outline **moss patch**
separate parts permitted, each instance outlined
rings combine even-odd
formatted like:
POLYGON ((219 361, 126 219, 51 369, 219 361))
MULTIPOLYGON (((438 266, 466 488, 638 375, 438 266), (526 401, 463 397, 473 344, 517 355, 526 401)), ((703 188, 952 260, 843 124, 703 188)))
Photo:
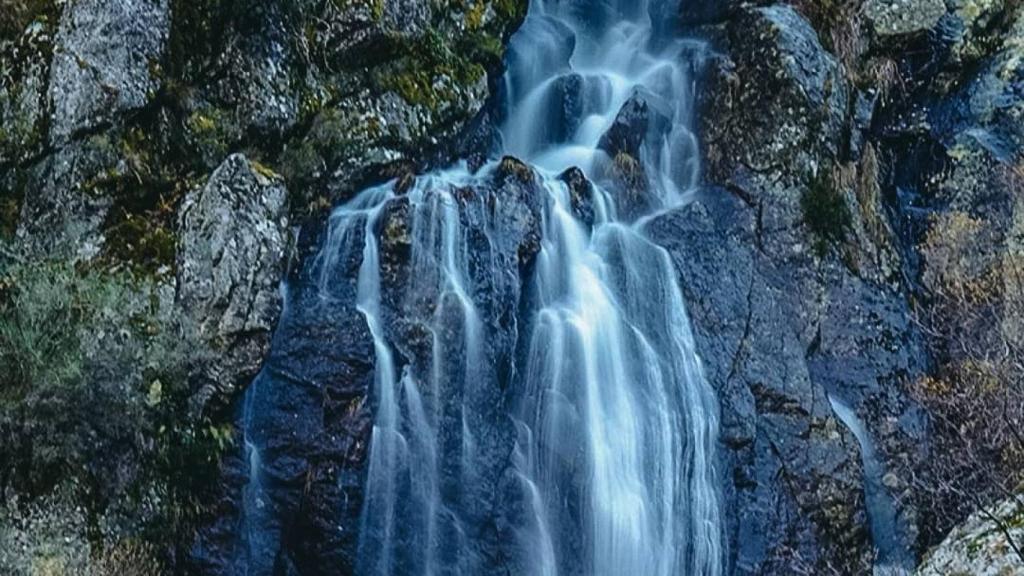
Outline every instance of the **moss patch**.
POLYGON ((477 83, 486 73, 485 69, 469 55, 460 51, 437 29, 430 29, 419 39, 409 40, 393 37, 389 45, 396 57, 387 65, 374 69, 374 82, 380 91, 394 91, 411 104, 422 105, 434 111, 456 98, 459 90, 477 83))
POLYGON ((112 205, 103 224, 102 230, 106 238, 103 257, 106 262, 128 265, 132 269, 149 275, 171 273, 175 264, 176 240, 175 233, 177 208, 187 191, 197 185, 202 173, 194 169, 187 159, 173 152, 152 136, 156 131, 137 127, 114 136, 111 145, 117 147, 117 155, 121 160, 116 166, 101 173, 84 184, 83 193, 112 199, 112 205))

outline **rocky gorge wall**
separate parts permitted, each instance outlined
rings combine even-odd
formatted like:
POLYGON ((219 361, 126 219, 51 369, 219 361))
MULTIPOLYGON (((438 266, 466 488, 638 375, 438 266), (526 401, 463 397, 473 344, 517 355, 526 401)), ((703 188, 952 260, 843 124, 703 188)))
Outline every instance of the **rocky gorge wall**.
MULTIPOLYGON (((0 16, 0 223, 3 233, 3 319, 9 325, 28 326, 26 296, 43 268, 66 265, 66 301, 82 369, 60 374, 26 371, 29 354, 2 354, 9 374, 1 400, 3 528, 0 567, 18 575, 87 564, 91 549, 98 571, 122 557, 99 554, 144 535, 177 573, 230 573, 245 478, 237 416, 243 390, 264 380, 285 391, 266 412, 282 542, 274 553, 277 573, 328 574, 350 571, 359 503, 373 400, 368 398, 374 356, 364 320, 354 308, 314 302, 311 277, 329 209, 369 184, 391 180, 408 188, 412 175, 461 157, 477 163, 493 151, 493 107, 505 42, 525 13, 525 1, 336 1, 23 0, 0 16), (85 458, 61 456, 42 470, 53 403, 113 372, 111 389, 86 414, 139 414, 136 430, 74 429, 95 447, 85 458), (172 466, 193 465, 198 448, 212 479, 200 486, 174 484, 143 463, 166 454, 172 466), (160 334, 189 343, 173 376, 154 371, 160 334), (86 306, 80 279, 120 285, 119 298, 86 306), (39 519, 78 507, 85 517, 45 534, 39 519), (167 501, 192 503, 196 493, 203 499, 195 514, 164 508, 167 501), (186 519, 165 532, 167 517, 186 519), (294 290, 278 292, 287 277, 294 290)), ((864 573, 875 560, 858 442, 832 411, 830 395, 848 403, 864 422, 886 466, 885 484, 898 506, 900 545, 919 557, 972 509, 989 504, 1012 479, 1020 439, 985 435, 986 403, 963 419, 986 474, 955 490, 936 489, 961 469, 941 456, 961 449, 958 393, 1001 401, 999 389, 1019 383, 1019 371, 982 354, 991 349, 1017 350, 1021 294, 1016 272, 1022 131, 1022 10, 1013 0, 828 1, 787 3, 683 0, 677 23, 716 48, 699 89, 704 181, 691 204, 650 221, 647 233, 673 255, 708 375, 720 398, 730 570, 737 574, 864 573), (962 496, 964 488, 978 489, 978 502, 962 496)), ((490 187, 467 193, 506 199, 532 216, 531 168, 510 159, 490 187)), ((405 284, 406 225, 398 202, 381 251, 394 287, 405 284)), ((389 329, 409 334, 408 358, 419 356, 415 323, 393 318, 389 329)), ((537 240, 528 234, 508 252, 529 262, 537 240)), ((571 186, 582 198, 589 183, 576 173, 571 186)), ((508 318, 519 295, 511 289, 502 308, 508 318)), ((7 351, 17 351, 11 330, 0 330, 7 351)), ((506 276, 526 274, 512 257, 506 276)), ((355 279, 358 261, 339 262, 355 279)), ((1004 415, 1019 430, 1022 414, 1004 415)))
POLYGON ((900 544, 921 554, 973 506, 989 506, 1014 490, 1019 464, 1010 454, 1019 443, 996 430, 1020 428, 1019 369, 1007 367, 1019 350, 1016 215, 1021 155, 1020 5, 1013 2, 757 2, 683 3, 682 20, 718 47, 720 56, 709 65, 701 115, 707 186, 685 212, 655 223, 655 238, 683 247, 674 253, 722 403, 726 454, 732 468, 730 495, 735 515, 733 560, 739 573, 788 573, 798 565, 811 572, 862 573, 873 555, 863 501, 850 495, 863 493, 858 449, 832 415, 827 399, 835 395, 855 408, 880 449, 888 471, 883 481, 896 502, 900 544))

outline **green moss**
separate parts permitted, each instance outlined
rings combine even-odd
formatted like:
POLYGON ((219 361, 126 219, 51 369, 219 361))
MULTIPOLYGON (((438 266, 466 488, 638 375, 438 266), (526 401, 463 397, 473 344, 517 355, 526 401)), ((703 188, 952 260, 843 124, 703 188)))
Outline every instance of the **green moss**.
POLYGON ((112 202, 101 230, 105 237, 103 259, 110 264, 126 265, 135 271, 146 275, 171 274, 175 264, 176 242, 175 232, 177 207, 188 190, 195 186, 197 177, 189 162, 170 152, 155 135, 156 130, 136 126, 121 133, 99 135, 90 139, 90 145, 98 148, 109 147, 117 162, 100 171, 82 185, 81 193, 112 202))
POLYGON ((268 179, 274 180, 282 178, 279 174, 271 168, 256 160, 250 160, 250 163, 256 173, 268 179))
POLYGON ((816 239, 815 248, 819 256, 823 256, 831 245, 839 244, 845 240, 851 223, 851 215, 840 190, 836 186, 829 170, 824 170, 811 178, 801 199, 804 221, 816 239))
POLYGON ((189 138, 205 157, 220 159, 226 156, 236 138, 228 112, 216 107, 205 107, 194 111, 186 118, 185 125, 189 138))
POLYGON ((116 242, 116 246, 109 248, 108 254, 120 260, 130 262, 148 272, 159 273, 161 268, 173 265, 176 253, 177 240, 173 232, 163 225, 150 219, 145 215, 137 215, 126 213, 117 225, 107 229, 108 239, 116 242))
POLYGON ((467 28, 474 31, 480 29, 483 25, 483 20, 486 13, 487 3, 482 0, 479 0, 469 8, 465 15, 467 28))
POLYGON ((509 23, 517 22, 526 16, 527 2, 520 0, 494 0, 493 5, 499 17, 509 23))
POLYGON ((395 37, 391 38, 391 49, 398 56, 388 65, 374 70, 374 81, 382 91, 394 91, 411 104, 421 105, 436 111, 441 105, 454 99, 461 88, 475 84, 486 74, 485 69, 468 54, 451 45, 450 41, 436 29, 430 29, 420 39, 410 40, 395 37))

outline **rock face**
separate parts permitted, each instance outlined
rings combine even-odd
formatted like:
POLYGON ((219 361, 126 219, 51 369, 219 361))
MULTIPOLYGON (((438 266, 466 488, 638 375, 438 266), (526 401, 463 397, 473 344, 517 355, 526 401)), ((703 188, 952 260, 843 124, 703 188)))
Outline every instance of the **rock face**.
MULTIPOLYGON (((301 264, 290 274, 285 308, 264 370, 248 392, 242 423, 247 442, 259 447, 259 470, 255 472, 240 458, 231 462, 215 522, 204 530, 194 545, 192 566, 202 574, 233 574, 234 566, 247 566, 258 573, 347 574, 355 570, 373 413, 380 401, 372 392, 375 364, 374 342, 356 300, 365 239, 365 220, 345 229, 341 220, 333 220, 326 231, 307 227, 300 242, 301 264), (258 488, 261 506, 249 495, 258 488)), ((466 280, 490 296, 478 305, 485 343, 481 365, 509 367, 517 345, 515 319, 523 285, 539 248, 540 201, 543 193, 529 167, 509 158, 488 178, 461 190, 428 179, 416 184, 421 195, 415 204, 407 194, 387 200, 373 229, 380 247, 382 327, 389 341, 396 342, 396 371, 408 371, 419 380, 433 363, 432 345, 444 346, 445 365, 459 366, 466 362, 462 341, 463 319, 460 308, 435 280, 440 272, 429 258, 425 263, 413 258, 413 241, 437 217, 442 195, 458 200, 458 217, 472 241, 467 253, 474 276, 466 280)), ((511 473, 507 452, 514 439, 513 424, 490 414, 500 411, 506 392, 500 386, 474 386, 458 380, 454 371, 444 382, 443 411, 474 408, 485 412, 477 447, 486 465, 474 471, 498 485, 511 473)), ((490 529, 508 505, 495 493, 479 496, 464 513, 477 519, 475 540, 496 565, 501 564, 502 535, 490 529)), ((395 538, 418 538, 423 535, 399 533, 395 538)), ((418 244, 416 250, 430 250, 432 245, 418 244)))
POLYGON ((50 82, 50 99, 53 105, 50 139, 54 147, 66 144, 75 133, 92 130, 109 123, 127 112, 138 110, 152 99, 159 87, 156 69, 163 55, 169 35, 171 22, 169 0, 134 0, 126 2, 105 2, 101 0, 71 2, 63 14, 56 36, 50 82))
POLYGON ((941 576, 959 574, 968 574, 976 576, 1011 576, 1024 574, 1024 559, 1020 542, 1024 539, 1024 507, 1018 498, 1011 498, 994 506, 986 512, 977 512, 961 525, 955 528, 939 546, 929 552, 921 566, 914 572, 918 576, 941 576))
POLYGON ((702 129, 709 184, 687 208, 650 223, 651 236, 669 248, 678 268, 709 374, 720 393, 729 482, 733 568, 739 574, 788 574, 795 568, 858 573, 868 569, 873 557, 858 445, 830 408, 830 395, 854 406, 882 444, 904 457, 915 453, 921 422, 900 384, 924 370, 925 360, 894 265, 894 237, 879 199, 874 151, 849 160, 851 93, 842 65, 824 49, 809 22, 789 5, 742 8, 724 25, 729 58, 712 64, 702 96, 702 129))
POLYGON ((201 337, 224 356, 209 376, 221 394, 229 395, 236 385, 244 385, 257 373, 268 348, 281 308, 278 286, 284 275, 285 255, 288 243, 287 196, 281 177, 251 163, 243 155, 237 154, 229 157, 211 176, 207 184, 187 195, 180 210, 179 248, 177 258, 177 304, 193 319, 201 337))
POLYGON ((211 173, 231 152, 243 152, 285 175, 294 193, 289 210, 299 215, 317 212, 370 183, 453 156, 455 137, 467 129, 488 100, 488 75, 499 70, 504 41, 525 13, 525 2, 486 2, 470 7, 431 7, 422 3, 390 0, 378 4, 268 1, 221 6, 219 1, 136 0, 121 2, 43 0, 17 6, 0 46, 5 72, 0 81, 0 166, 5 230, 20 228, 22 242, 43 253, 75 251, 89 259, 119 247, 105 247, 110 231, 127 212, 136 217, 154 209, 158 197, 179 199, 188 189, 187 181, 211 173))
POLYGON ((919 383, 950 367, 950 347, 918 327, 956 307, 943 299, 955 274, 976 286, 1004 286, 981 298, 1003 310, 996 322, 976 309, 957 327, 982 349, 1018 334, 1012 308, 1020 292, 1009 277, 1017 227, 1014 168, 1021 160, 1018 81, 1019 9, 1000 2, 868 2, 839 7, 801 5, 805 13, 783 3, 721 4, 712 15, 682 7, 685 22, 716 24, 697 29, 717 44, 722 56, 710 61, 701 95, 701 137, 707 161, 706 185, 687 208, 663 216, 648 225, 652 236, 670 250, 678 267, 704 360, 722 399, 723 437, 731 479, 727 494, 732 512, 733 566, 737 573, 790 573, 795 569, 862 573, 873 558, 869 519, 859 497, 863 483, 857 446, 828 408, 829 395, 853 406, 890 470, 885 486, 898 501, 897 540, 910 559, 937 540, 936 504, 927 487, 935 470, 928 462, 954 450, 924 413, 919 383))
MULTIPOLYGON (((352 534, 336 532, 337 509, 357 515, 371 407, 366 396, 373 374, 373 355, 364 321, 351 296, 343 304, 324 302, 308 282, 318 225, 330 208, 364 186, 448 161, 472 142, 473 154, 486 155, 495 139, 493 112, 486 109, 508 38, 526 13, 525 0, 437 3, 403 0, 373 2, 168 0, 82 1, 34 0, 6 3, 0 13, 0 240, 29 260, 67 260, 100 270, 129 270, 176 290, 161 312, 178 318, 214 355, 196 356, 187 406, 178 417, 204 435, 243 425, 231 416, 243 410, 242 388, 263 367, 253 402, 266 406, 265 419, 252 424, 258 439, 275 439, 263 451, 277 514, 250 520, 282 538, 270 552, 292 571, 333 574, 354 555, 352 534), (291 224, 302 228, 291 293, 281 295, 291 224), (294 419, 300 413, 315 422, 304 427, 294 419), (282 314, 292 303, 301 313, 282 314)), ((213 502, 203 537, 169 553, 214 573, 230 571, 237 527, 248 469, 240 447, 225 461, 218 502, 213 502)))
MULTIPOLYGON (((324 298, 321 293, 314 245, 300 239, 300 250, 309 256, 292 273, 282 315, 261 375, 250 385, 238 424, 247 443, 259 444, 261 473, 254 475, 242 449, 233 452, 224 467, 220 499, 211 511, 212 522, 199 532, 187 561, 191 571, 203 574, 234 574, 244 566, 270 574, 274 565, 287 567, 283 573, 322 574, 351 573, 356 545, 354 523, 341 523, 341 518, 358 518, 372 409, 367 397, 373 383, 374 357, 372 342, 364 317, 355 309, 354 300, 361 255, 357 250, 339 262, 331 277, 331 289, 345 298, 324 298), (252 560, 240 550, 252 550, 252 560), (259 534, 259 539, 249 540, 251 534, 259 534)), ((306 239, 316 236, 314 228, 300 236, 306 239)))
POLYGON ((917 0, 913 1, 869 0, 864 3, 865 17, 879 36, 895 36, 927 31, 934 27, 946 13, 946 3, 942 0, 917 0))
MULTIPOLYGON (((773 172, 798 180, 811 178, 821 166, 822 160, 838 155, 849 96, 838 61, 821 46, 816 32, 804 18, 789 6, 776 5, 743 10, 728 27, 732 60, 712 71, 711 87, 704 94, 706 110, 713 113, 701 115, 707 151, 709 178, 716 181, 743 177, 737 173, 741 169, 751 178, 769 180, 773 172)), ((790 204, 795 206, 798 196, 790 194, 790 204)))

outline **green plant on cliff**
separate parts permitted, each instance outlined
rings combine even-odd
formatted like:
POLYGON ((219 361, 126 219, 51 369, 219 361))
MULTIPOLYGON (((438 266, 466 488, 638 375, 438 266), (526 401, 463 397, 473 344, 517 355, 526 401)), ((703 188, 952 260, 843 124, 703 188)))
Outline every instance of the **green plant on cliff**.
POLYGON ((189 531, 185 528, 199 516, 214 478, 220 454, 231 442, 230 430, 208 418, 189 415, 190 381, 194 365, 210 358, 190 327, 159 315, 159 299, 148 283, 121 272, 77 268, 64 261, 15 262, 4 269, 0 281, 0 438, 0 494, 11 490, 31 500, 44 497, 59 489, 68 489, 86 515, 88 539, 98 546, 105 546, 101 519, 124 510, 144 511, 138 536, 162 550, 189 531))
POLYGON ((112 203, 103 224, 103 231, 106 238, 103 257, 107 261, 126 266, 149 275, 168 273, 173 269, 177 239, 175 235, 176 211, 181 200, 190 188, 199 185, 195 167, 186 158, 167 148, 153 136, 155 130, 148 126, 128 128, 108 146, 116 147, 116 154, 121 160, 116 166, 100 173, 85 183, 82 192, 98 197, 110 199, 112 203))
POLYGON ((845 241, 851 222, 851 213, 837 185, 831 170, 821 170, 811 177, 801 198, 801 205, 805 223, 815 237, 815 251, 822 257, 831 246, 839 244, 845 241))

